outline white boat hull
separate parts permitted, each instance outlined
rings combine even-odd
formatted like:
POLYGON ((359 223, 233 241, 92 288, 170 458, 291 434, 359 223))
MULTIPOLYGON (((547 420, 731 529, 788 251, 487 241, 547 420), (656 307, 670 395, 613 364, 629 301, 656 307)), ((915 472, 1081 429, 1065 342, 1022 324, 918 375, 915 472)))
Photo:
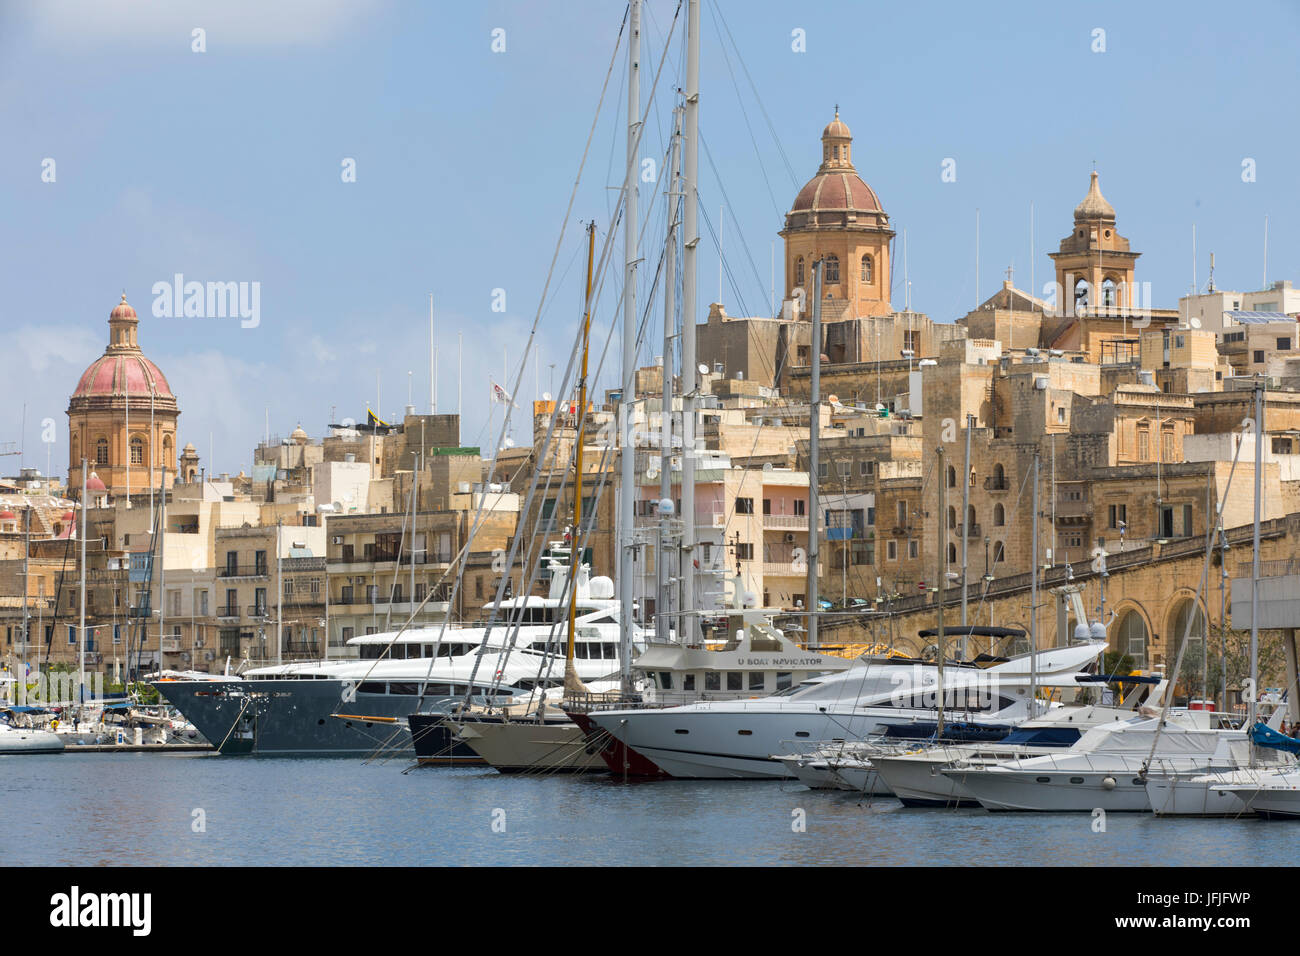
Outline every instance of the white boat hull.
POLYGON ((7 755, 41 753, 58 753, 64 751, 64 743, 57 734, 45 731, 8 727, 0 727, 0 755, 7 755))

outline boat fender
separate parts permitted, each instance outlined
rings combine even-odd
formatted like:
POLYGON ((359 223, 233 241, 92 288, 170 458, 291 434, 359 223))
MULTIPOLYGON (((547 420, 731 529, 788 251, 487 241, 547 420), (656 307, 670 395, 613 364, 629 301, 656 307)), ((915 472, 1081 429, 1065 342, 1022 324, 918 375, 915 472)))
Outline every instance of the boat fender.
POLYGON ((1116 787, 1117 783, 1115 778, 1111 776, 1108 776, 1102 779, 1102 788, 1108 791, 1112 790, 1116 787))
POLYGON ((59 724, 57 717, 51 721, 51 729, 57 731, 59 724))

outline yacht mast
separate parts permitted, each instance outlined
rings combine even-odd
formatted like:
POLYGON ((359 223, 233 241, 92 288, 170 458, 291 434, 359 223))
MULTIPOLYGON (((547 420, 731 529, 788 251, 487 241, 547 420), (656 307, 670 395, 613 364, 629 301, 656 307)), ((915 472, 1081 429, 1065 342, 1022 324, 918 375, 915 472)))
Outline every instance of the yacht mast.
POLYGON ((1037 628, 1038 610, 1039 555, 1039 491, 1040 469, 1040 449, 1036 446, 1034 451, 1032 505, 1032 548, 1030 624, 1030 699, 1029 715, 1032 719, 1036 715, 1037 669, 1036 653, 1038 648, 1037 628))
POLYGON ((87 460, 83 458, 81 464, 83 483, 81 498, 80 582, 79 643, 79 706, 84 707, 85 697, 85 660, 86 648, 85 623, 86 599, 85 595, 86 583, 87 485, 87 460))
POLYGON ((937 707, 936 740, 943 738, 945 706, 945 695, 943 683, 944 669, 944 600, 946 545, 945 523, 946 519, 946 480, 944 447, 940 444, 936 451, 936 468, 938 501, 936 527, 937 532, 936 581, 935 589, 937 614, 936 647, 937 671, 937 707))
POLYGON ((636 485, 635 474, 636 449, 632 440, 632 416, 635 399, 635 374, 637 347, 637 314, 636 279, 638 260, 638 224, 637 153, 640 121, 639 66, 641 15, 641 0, 631 0, 628 57, 627 141, 626 146, 624 240, 626 259, 624 280, 622 346, 623 381, 619 411, 622 419, 621 442, 622 447, 618 525, 618 582, 620 613, 620 675, 623 692, 630 693, 634 590, 633 569, 636 485))
MULTIPOLYGON (((667 196, 667 220, 668 224, 665 253, 664 318, 663 353, 661 370, 662 376, 661 444, 660 457, 660 500, 672 500, 672 430, 673 408, 673 334, 675 322, 676 248, 675 240, 677 201, 681 188, 678 154, 682 129, 682 107, 674 108, 674 132, 670 147, 669 167, 672 177, 671 186, 667 196)), ((670 592, 664 546, 668 536, 667 525, 671 515, 660 513, 660 535, 656 566, 656 604, 655 629, 657 642, 666 642, 669 637, 670 592)), ((681 625, 677 629, 680 636, 681 625)))
MULTIPOLYGON (((1260 538, 1264 429, 1264 385, 1257 374, 1254 387, 1255 415, 1254 511, 1253 522, 1252 553, 1251 622, 1250 637, 1251 697, 1248 703, 1248 726, 1253 727, 1257 719, 1258 681, 1258 588, 1260 573, 1260 538)), ((1251 753, 1253 767, 1253 745, 1251 753)))
POLYGON ((696 434, 695 403, 699 385, 696 350, 696 314, 697 256, 699 240, 698 213, 699 32, 700 26, 699 0, 688 0, 683 184, 685 196, 684 225, 682 328, 682 447, 681 518, 683 525, 680 566, 683 597, 680 640, 689 645, 696 643, 697 635, 695 573, 696 516, 695 512, 696 434))
MULTIPOLYGON (((581 558, 580 534, 582 514, 583 462, 583 449, 585 437, 585 415, 587 404, 588 347, 589 338, 595 235, 595 222, 588 224, 589 243, 583 325, 581 370, 578 382, 578 403, 575 411, 574 452, 575 467, 573 521, 570 537, 569 599, 564 687, 566 697, 571 699, 585 692, 585 687, 577 675, 574 663, 577 579, 581 558)), ((629 612, 625 608, 620 615, 625 618, 629 612)))
POLYGON ((811 311, 811 370, 809 404, 809 527, 806 582, 808 619, 807 630, 807 646, 813 648, 819 646, 818 607, 819 596, 818 583, 819 534, 818 527, 820 515, 819 490, 820 363, 821 347, 821 308, 823 261, 819 259, 813 264, 813 299, 811 311))

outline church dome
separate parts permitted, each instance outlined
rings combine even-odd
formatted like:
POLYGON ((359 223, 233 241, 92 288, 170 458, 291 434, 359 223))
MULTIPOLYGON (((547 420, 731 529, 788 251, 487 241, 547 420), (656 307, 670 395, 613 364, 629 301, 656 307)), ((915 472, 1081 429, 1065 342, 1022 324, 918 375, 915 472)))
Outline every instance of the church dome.
POLYGON ((1076 222, 1090 220, 1115 218, 1115 211, 1113 207, 1102 195, 1099 188, 1098 173, 1094 170, 1091 175, 1090 189, 1084 199, 1074 210, 1074 218, 1076 222))
POLYGON ((852 134, 836 110, 834 118, 822 132, 823 160, 815 176, 804 185, 797 195, 786 218, 786 229, 859 225, 885 227, 888 221, 878 197, 872 188, 861 178, 853 164, 851 152, 852 134))
POLYGON ((124 292, 121 301, 109 314, 110 342, 104 353, 83 372, 71 397, 71 404, 76 405, 95 399, 108 399, 124 396, 134 400, 133 405, 148 404, 151 398, 157 403, 160 399, 166 405, 174 405, 176 400, 165 377, 155 364, 142 353, 136 341, 137 313, 127 302, 124 292))

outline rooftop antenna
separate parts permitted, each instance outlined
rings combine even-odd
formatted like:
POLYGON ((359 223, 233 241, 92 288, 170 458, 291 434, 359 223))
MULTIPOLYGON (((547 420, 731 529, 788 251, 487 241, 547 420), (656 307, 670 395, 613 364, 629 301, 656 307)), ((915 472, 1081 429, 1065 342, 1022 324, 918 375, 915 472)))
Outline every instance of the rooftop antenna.
POLYGON ((908 278, 908 256, 907 231, 905 227, 903 234, 904 254, 904 275, 905 297, 905 312, 910 312, 910 282, 908 278))
POLYGON ((1198 294, 1199 287, 1197 279, 1197 253, 1196 230, 1196 224, 1192 223, 1192 258, 1193 272, 1192 295, 1198 294))
POLYGON ((975 249, 975 288, 976 308, 980 304, 979 289, 979 256, 980 234, 980 211, 978 206, 976 210, 975 249))
POLYGON ((429 293, 429 323, 430 389, 430 415, 436 414, 436 350, 434 344, 434 302, 433 293, 429 293))
POLYGON ((1207 290, 1207 292, 1212 293, 1214 292, 1214 268, 1215 264, 1214 259, 1214 253, 1210 252, 1210 261, 1209 280, 1207 290))
POLYGON ((1034 204, 1031 199, 1030 208, 1030 258, 1029 256, 1031 274, 1029 288, 1029 292, 1032 297, 1037 294, 1035 285, 1034 266, 1034 204))

